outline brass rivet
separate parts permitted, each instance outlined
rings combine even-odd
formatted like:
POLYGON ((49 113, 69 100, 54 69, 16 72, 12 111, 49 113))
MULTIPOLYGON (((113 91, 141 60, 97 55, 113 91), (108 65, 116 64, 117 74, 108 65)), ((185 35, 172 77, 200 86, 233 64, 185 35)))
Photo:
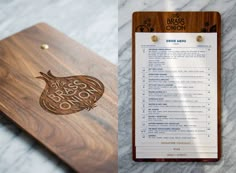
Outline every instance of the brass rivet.
POLYGON ((151 38, 151 39, 153 42, 157 42, 158 41, 158 37, 155 35, 154 34, 151 38))
POLYGON ((202 42, 203 41, 203 37, 200 35, 199 34, 196 38, 196 39, 198 42, 202 42))
POLYGON ((49 49, 49 46, 47 44, 43 44, 39 47, 44 50, 49 49))

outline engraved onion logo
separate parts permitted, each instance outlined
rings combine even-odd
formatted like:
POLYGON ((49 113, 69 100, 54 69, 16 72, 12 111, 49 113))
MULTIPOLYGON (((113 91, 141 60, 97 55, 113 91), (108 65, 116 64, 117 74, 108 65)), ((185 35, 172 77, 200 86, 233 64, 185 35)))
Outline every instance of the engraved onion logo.
POLYGON ((172 14, 168 19, 167 17, 166 25, 167 23, 166 27, 166 30, 176 30, 178 31, 187 29, 185 27, 185 19, 178 14, 179 13, 176 13, 172 14))
POLYGON ((36 78, 43 79, 46 83, 45 88, 40 98, 39 102, 42 108, 51 113, 58 114, 69 114, 81 111, 85 109, 88 111, 97 106, 94 104, 101 98, 104 92, 104 86, 102 82, 95 78, 90 76, 82 75, 66 77, 57 77, 53 75, 49 70, 47 74, 40 72, 41 76, 36 78))

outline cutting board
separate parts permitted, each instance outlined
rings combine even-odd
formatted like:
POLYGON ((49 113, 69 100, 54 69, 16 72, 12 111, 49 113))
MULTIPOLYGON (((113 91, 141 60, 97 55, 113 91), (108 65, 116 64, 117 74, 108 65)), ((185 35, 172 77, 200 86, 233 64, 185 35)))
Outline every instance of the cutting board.
POLYGON ((8 117, 71 167, 77 172, 84 173, 109 173, 117 172, 117 67, 71 39, 62 33, 44 23, 40 23, 5 39, 0 42, 0 110, 8 117))

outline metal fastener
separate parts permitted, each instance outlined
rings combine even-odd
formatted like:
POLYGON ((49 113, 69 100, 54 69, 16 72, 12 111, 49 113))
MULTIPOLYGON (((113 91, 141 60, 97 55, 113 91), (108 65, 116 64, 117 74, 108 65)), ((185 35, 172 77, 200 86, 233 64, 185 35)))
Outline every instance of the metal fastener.
POLYGON ((155 35, 154 34, 151 38, 151 39, 153 42, 157 42, 158 41, 158 37, 155 35))
POLYGON ((199 34, 196 38, 196 39, 198 42, 202 42, 203 41, 203 37, 200 35, 199 34))
POLYGON ((44 50, 49 49, 49 45, 45 44, 43 44, 39 47, 44 50))

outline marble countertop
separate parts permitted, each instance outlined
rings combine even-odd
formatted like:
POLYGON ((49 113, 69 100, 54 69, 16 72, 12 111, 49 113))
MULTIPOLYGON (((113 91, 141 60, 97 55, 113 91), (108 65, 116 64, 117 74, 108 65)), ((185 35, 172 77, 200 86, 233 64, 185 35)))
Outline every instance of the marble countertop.
MULTIPOLYGON (((117 30, 117 18, 118 13, 116 0, 96 0, 90 2, 86 0, 50 0, 32 1, 28 0, 14 1, 8 1, 0 0, 0 39, 5 38, 17 32, 40 22, 46 22, 87 47, 114 64, 117 64, 117 49, 118 45, 117 30)), ((70 173, 73 171, 64 164, 54 155, 26 133, 21 130, 1 113, 0 114, 0 173, 62 173, 66 172, 70 173)))
POLYGON ((232 0, 177 0, 139 0, 120 0, 118 5, 119 5, 119 68, 118 77, 119 75, 119 173, 199 173, 236 173, 236 168, 235 164, 236 160, 236 98, 236 21, 236 1, 232 0), (168 163, 137 163, 132 161, 131 130, 131 26, 132 22, 131 18, 134 11, 218 11, 221 13, 222 21, 222 151, 222 158, 219 162, 213 163, 198 163, 194 162, 168 163))

